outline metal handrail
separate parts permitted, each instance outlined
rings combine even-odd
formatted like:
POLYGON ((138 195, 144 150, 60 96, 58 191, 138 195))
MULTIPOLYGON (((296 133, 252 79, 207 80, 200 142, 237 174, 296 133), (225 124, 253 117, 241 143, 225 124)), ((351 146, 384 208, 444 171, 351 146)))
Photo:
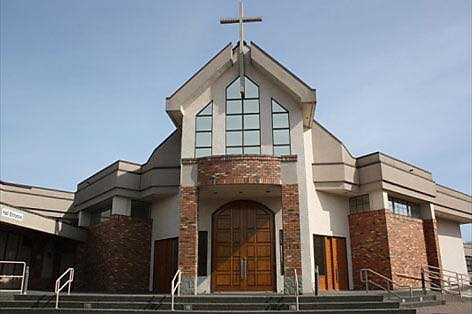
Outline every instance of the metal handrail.
POLYGON ((443 297, 446 292, 453 295, 458 295, 462 300, 462 293, 464 290, 465 286, 472 287, 472 284, 470 284, 472 277, 466 274, 461 273, 445 269, 430 265, 421 266, 421 275, 422 287, 423 291, 426 291, 426 283, 428 280, 431 290, 439 290, 443 297), (469 279, 469 283, 464 283, 464 277, 469 279), (457 286, 457 291, 453 289, 457 286), (455 282, 450 280, 454 278, 455 282), (445 273, 447 273, 453 274, 451 275, 445 273))
POLYGON ((174 311, 174 300, 175 292, 177 289, 177 293, 179 297, 180 295, 181 277, 181 271, 182 270, 178 269, 173 278, 171 282, 171 311, 174 311), (175 281, 177 278, 177 284, 175 281))
POLYGON ((299 284, 297 272, 297 271, 296 267, 294 270, 295 280, 296 287, 295 288, 296 307, 296 311, 299 311, 299 284))
POLYGON ((26 291, 24 291, 25 283, 26 266, 26 262, 22 261, 0 261, 0 264, 12 264, 16 265, 18 264, 23 265, 22 270, 22 274, 20 275, 12 275, 14 274, 8 275, 9 274, 5 275, 0 274, 0 280, 3 278, 21 278, 21 280, 20 289, 0 289, 0 291, 10 291, 8 292, 14 291, 18 291, 21 293, 26 294, 26 291))
POLYGON ((61 291, 67 286, 68 286, 68 295, 70 295, 71 285, 74 279, 74 268, 69 268, 56 280, 55 285, 55 291, 56 297, 55 308, 58 309, 59 307, 59 296, 61 291), (67 281, 61 286, 61 279, 67 275, 68 273, 69 277, 67 281))
POLYGON ((400 284, 385 276, 370 269, 361 269, 360 272, 361 282, 365 283, 365 287, 367 294, 369 291, 369 284, 371 284, 389 293, 394 295, 403 301, 404 301, 404 297, 390 290, 391 287, 393 289, 395 285, 399 287, 400 288, 408 288, 409 292, 409 297, 413 299, 413 290, 411 286, 405 285, 400 284), (370 281, 368 276, 369 274, 370 273, 385 280, 387 284, 387 288, 371 280, 370 281))
POLYGON ((430 265, 424 265, 420 266, 424 269, 426 268, 428 271, 432 272, 439 273, 444 277, 452 278, 457 279, 457 277, 459 277, 461 284, 464 280, 465 279, 463 278, 468 279, 469 284, 472 283, 472 275, 467 274, 445 269, 438 267, 430 265), (433 269, 433 271, 430 270, 433 269))

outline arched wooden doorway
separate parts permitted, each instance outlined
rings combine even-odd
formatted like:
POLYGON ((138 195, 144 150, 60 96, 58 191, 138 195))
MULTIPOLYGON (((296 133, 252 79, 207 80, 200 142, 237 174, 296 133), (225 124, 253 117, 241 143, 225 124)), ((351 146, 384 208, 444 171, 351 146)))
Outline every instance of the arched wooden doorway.
POLYGON ((274 215, 270 210, 261 204, 251 201, 235 201, 225 205, 213 214, 212 225, 212 291, 275 291, 275 256, 274 215))

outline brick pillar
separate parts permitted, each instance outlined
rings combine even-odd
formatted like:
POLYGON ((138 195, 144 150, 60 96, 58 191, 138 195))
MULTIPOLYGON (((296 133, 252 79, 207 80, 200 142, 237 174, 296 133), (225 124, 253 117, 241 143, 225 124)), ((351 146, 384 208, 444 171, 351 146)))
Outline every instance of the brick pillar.
MULTIPOLYGON (((365 287, 360 278, 360 270, 365 268, 370 269, 381 274, 386 277, 392 278, 391 262, 388 237, 387 218, 385 209, 378 210, 349 215, 349 225, 351 244, 351 249, 353 276, 354 285, 355 289, 362 289, 365 287)), ((377 280, 379 284, 385 285, 385 281, 377 278, 370 278, 373 280, 377 280)))
POLYGON ((73 287, 88 291, 135 293, 147 292, 149 287, 149 277, 152 225, 152 220, 135 218, 119 215, 111 215, 110 219, 97 225, 90 226, 86 242, 77 246, 76 253, 76 275, 77 285, 73 287))
POLYGON ((429 265, 441 268, 441 258, 440 254, 438 234, 437 225, 437 221, 434 219, 424 219, 423 222, 424 235, 425 239, 427 258, 429 265))
POLYGON ((196 290, 198 252, 198 188, 193 186, 189 187, 181 187, 180 204, 180 224, 179 233, 178 264, 182 274, 182 278, 181 293, 186 294, 194 294, 196 290))
POLYGON ((282 222, 284 237, 283 245, 284 255, 284 292, 287 294, 294 294, 296 286, 294 272, 296 268, 299 279, 299 287, 301 291, 302 276, 301 261, 300 225, 299 202, 298 184, 287 184, 282 186, 282 222))

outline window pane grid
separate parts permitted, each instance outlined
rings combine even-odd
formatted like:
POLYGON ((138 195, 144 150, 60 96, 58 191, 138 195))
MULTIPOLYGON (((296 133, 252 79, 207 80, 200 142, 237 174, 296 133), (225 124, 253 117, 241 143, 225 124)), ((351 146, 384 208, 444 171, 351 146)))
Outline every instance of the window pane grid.
POLYGON ((416 218, 421 218, 421 213, 416 204, 410 203, 409 202, 394 198, 390 197, 389 198, 389 207, 392 213, 394 214, 406 216, 416 218))
POLYGON ((236 78, 226 90, 226 154, 260 154, 260 112, 259 91, 257 86, 250 79, 246 78, 246 84, 247 92, 245 94, 252 97, 241 98, 239 91, 239 78, 236 78))
POLYGON ((272 134, 273 154, 276 156, 287 155, 291 155, 290 148, 291 145, 290 140, 290 133, 289 114, 287 110, 281 105, 276 101, 273 98, 271 107, 272 111, 272 134))
POLYGON ((198 157, 211 156, 212 152, 212 123, 213 109, 212 102, 211 102, 206 106, 196 115, 195 122, 195 157, 198 158, 198 157))

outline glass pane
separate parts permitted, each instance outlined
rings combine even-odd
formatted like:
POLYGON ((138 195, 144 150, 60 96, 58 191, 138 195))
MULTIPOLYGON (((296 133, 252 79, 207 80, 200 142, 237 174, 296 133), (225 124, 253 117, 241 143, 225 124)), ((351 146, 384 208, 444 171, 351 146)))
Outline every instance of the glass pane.
POLYGON ((241 130, 242 128, 242 116, 240 115, 236 115, 234 116, 227 116, 226 119, 226 129, 229 130, 241 130))
POLYGON ((260 154, 260 147, 244 147, 244 154, 260 154))
POLYGON ((195 157, 198 158, 198 157, 211 156, 211 148, 196 148, 195 153, 195 157))
POLYGON ((238 146, 242 145, 242 132, 240 131, 230 131, 232 132, 227 132, 227 134, 226 138, 227 142, 226 145, 229 146, 238 146))
POLYGON ((228 154, 242 154, 242 147, 227 147, 226 152, 228 154))
POLYGON ((229 99, 234 99, 241 98, 240 89, 240 81, 239 77, 227 88, 226 93, 226 98, 229 99))
POLYGON ((211 131, 212 129, 212 117, 210 116, 206 116, 202 117, 197 117, 196 122, 196 131, 211 131))
POLYGON ((245 115, 244 118, 244 129, 259 129, 259 114, 254 114, 256 115, 245 115))
POLYGON ((244 145, 260 145, 260 131, 244 131, 244 145))
POLYGON ((272 100, 272 112, 275 113, 285 113, 288 111, 284 108, 274 100, 272 100))
POLYGON ((274 155, 277 156, 290 155, 290 146, 286 145, 282 146, 274 146, 274 155))
POLYGON ((276 128, 287 128, 289 127, 288 118, 288 114, 286 113, 280 113, 278 114, 273 114, 273 127, 276 128))
POLYGON ((211 116, 212 114, 212 103, 208 104, 199 114, 198 112, 198 116, 211 116))
POLYGON ((227 103, 227 114, 237 114, 242 113, 242 109, 241 100, 228 100, 227 103))
POLYGON ((246 77, 245 80, 245 98, 257 98, 259 97, 259 93, 257 85, 254 84, 251 80, 246 77))
POLYGON ((211 132, 198 132, 196 135, 196 147, 210 147, 211 145, 211 132))
POLYGON ((273 141, 274 145, 283 144, 290 144, 289 139, 289 133, 288 129, 284 129, 280 130, 274 130, 273 133, 273 141))
POLYGON ((259 100, 255 99, 257 100, 244 100, 244 113, 259 113, 259 100))

